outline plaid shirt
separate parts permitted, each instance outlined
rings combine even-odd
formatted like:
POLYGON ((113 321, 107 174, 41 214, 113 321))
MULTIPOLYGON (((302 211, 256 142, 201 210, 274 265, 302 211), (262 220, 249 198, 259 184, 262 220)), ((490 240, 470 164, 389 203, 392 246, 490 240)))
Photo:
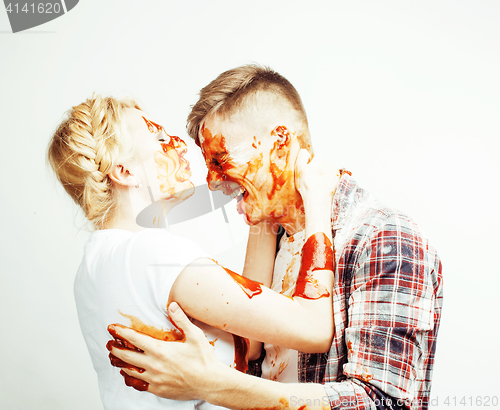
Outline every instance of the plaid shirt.
POLYGON ((358 186, 346 172, 340 180, 333 202, 332 219, 337 266, 333 295, 335 329, 331 350, 324 354, 299 354, 299 381, 324 384, 332 409, 369 409, 398 408, 427 409, 429 400, 436 342, 442 307, 442 280, 440 260, 415 223, 398 211, 383 206, 358 186))

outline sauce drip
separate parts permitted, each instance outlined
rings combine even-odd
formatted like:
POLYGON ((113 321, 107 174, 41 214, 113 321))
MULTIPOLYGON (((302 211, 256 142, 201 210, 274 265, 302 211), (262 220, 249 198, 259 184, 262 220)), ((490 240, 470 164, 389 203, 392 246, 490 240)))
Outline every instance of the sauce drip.
POLYGON ((159 132, 163 130, 163 127, 160 125, 148 119, 146 119, 143 115, 142 117, 146 124, 150 132, 153 133, 159 132))
POLYGON ((155 155, 154 159, 157 165, 158 178, 160 181, 160 190, 164 193, 168 193, 170 198, 182 198, 186 190, 190 190, 193 186, 189 179, 191 177, 189 163, 184 157, 187 151, 187 145, 182 139, 176 136, 171 136, 167 134, 162 126, 142 116, 150 132, 155 133, 163 131, 165 135, 169 138, 169 142, 161 142, 162 151, 158 151, 155 155), (188 182, 182 187, 176 186, 176 182, 182 184, 188 182))
POLYGON ((243 373, 246 373, 248 366, 249 341, 248 339, 235 335, 233 335, 235 354, 234 365, 235 363, 235 369, 243 373))
POLYGON ((326 235, 322 232, 311 235, 307 240, 302 249, 302 258, 301 267, 298 276, 294 296, 302 297, 308 299, 318 299, 322 297, 328 297, 330 294, 325 286, 317 282, 312 273, 316 270, 334 270, 334 264, 332 244, 326 235))
POLYGON ((134 316, 125 314, 120 312, 121 315, 127 318, 131 321, 131 328, 139 332, 160 340, 171 341, 178 341, 185 342, 185 336, 183 332, 179 329, 172 329, 166 330, 162 328, 160 329, 150 325, 148 325, 143 322, 138 318, 134 316))
POLYGON ((250 279, 244 277, 222 266, 221 266, 232 278, 241 288, 250 299, 254 296, 262 293, 262 283, 254 281, 250 279))
MULTIPOLYGON (((169 329, 171 330, 160 329, 146 324, 136 317, 131 315, 124 314, 120 312, 121 315, 127 318, 131 321, 131 328, 138 332, 160 340, 171 341, 176 341, 185 342, 185 336, 181 329, 169 329)), ((109 340, 106 346, 109 351, 114 347, 120 349, 132 350, 141 353, 145 352, 117 334, 114 327, 125 327, 115 323, 113 326, 108 326, 108 332, 112 335, 115 340, 109 340)), ((147 391, 149 383, 139 379, 135 378, 120 370, 120 374, 124 377, 126 385, 140 391, 147 391)), ((134 366, 122 360, 110 353, 109 356, 110 361, 113 366, 137 371, 141 373, 145 371, 144 369, 134 366)))
MULTIPOLYGON (((110 326, 108 330, 115 340, 111 340, 107 342, 106 347, 108 351, 111 351, 113 347, 118 349, 135 351, 143 354, 143 351, 133 345, 128 341, 117 334, 115 329, 110 326)), ((117 357, 111 353, 109 353, 109 358, 112 366, 121 368, 125 368, 137 371, 141 373, 145 371, 144 369, 137 367, 125 362, 117 357)), ((116 327, 121 325, 113 325, 116 327)))
POLYGON ((160 191, 168 194, 170 198, 182 198, 186 190, 191 189, 193 185, 190 181, 191 173, 189 163, 184 157, 187 151, 187 145, 182 139, 176 136, 169 136, 169 142, 161 142, 162 150, 156 152, 154 157, 157 167, 157 177, 160 182, 160 191))
POLYGON ((272 199, 276 194, 291 177, 293 181, 293 176, 289 170, 289 172, 285 172, 288 166, 290 152, 289 147, 291 141, 289 132, 287 128, 283 126, 278 126, 271 132, 271 136, 278 137, 273 146, 269 154, 270 160, 269 170, 273 178, 273 185, 271 190, 268 194, 268 199, 272 199))
POLYGON ((125 383, 126 385, 135 389, 139 391, 147 391, 149 386, 149 383, 131 376, 126 373, 122 370, 120 370, 120 374, 124 377, 125 383))

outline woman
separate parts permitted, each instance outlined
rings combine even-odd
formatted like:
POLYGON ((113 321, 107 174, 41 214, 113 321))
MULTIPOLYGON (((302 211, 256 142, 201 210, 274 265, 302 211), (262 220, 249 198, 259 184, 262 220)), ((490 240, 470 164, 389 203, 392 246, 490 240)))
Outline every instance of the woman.
MULTIPOLYGON (((228 332, 253 339, 311 353, 328 351, 333 333, 332 295, 326 290, 332 288, 332 272, 331 245, 323 250, 329 261, 312 271, 311 264, 301 270, 304 291, 286 297, 221 267, 192 242, 158 229, 144 229, 135 222, 139 213, 154 201, 162 199, 165 213, 193 194, 194 187, 190 180, 189 163, 183 158, 187 147, 181 139, 170 136, 144 113, 134 101, 97 96, 73 108, 57 130, 50 143, 48 153, 49 162, 66 191, 81 208, 96 230, 89 238, 75 282, 75 296, 81 328, 98 377, 102 400, 106 409, 139 409, 213 407, 207 403, 170 401, 127 388, 117 371, 109 363, 105 346, 109 336, 106 329, 109 323, 123 323, 157 338, 175 340, 183 338, 167 317, 167 303, 173 300, 190 305, 189 315, 206 323, 197 322, 213 345, 218 359, 229 365, 244 369, 246 344, 228 332), (201 270, 204 274, 197 286, 206 286, 208 298, 191 301, 187 286, 174 284, 179 274, 196 276, 201 270), (306 288, 319 293, 315 296, 307 293, 306 288), (309 332, 298 331, 306 326, 309 332)), ((275 237, 268 228, 252 227, 247 250, 247 259, 256 262, 245 265, 245 274, 270 285, 274 260, 275 237)), ((310 166, 300 171, 303 181, 296 182, 303 197, 314 200, 325 191, 323 186, 320 192, 311 181, 310 166)), ((312 237, 311 226, 331 240, 330 219, 320 221, 313 215, 306 217, 306 237, 312 237)), ((261 343, 251 343, 251 355, 258 356, 261 343)), ((135 385, 139 389, 148 387, 135 385)))

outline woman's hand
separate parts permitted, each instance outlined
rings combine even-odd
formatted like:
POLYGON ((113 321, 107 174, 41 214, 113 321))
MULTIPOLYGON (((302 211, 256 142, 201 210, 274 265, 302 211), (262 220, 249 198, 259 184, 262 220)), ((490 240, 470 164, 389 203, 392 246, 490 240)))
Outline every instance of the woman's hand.
POLYGON ((321 157, 317 156, 311 159, 311 156, 307 150, 301 149, 298 154, 295 165, 295 184, 302 197, 305 204, 314 201, 316 206, 326 200, 331 199, 326 203, 330 204, 336 189, 340 176, 338 170, 327 163, 321 157))
POLYGON ((319 232, 324 232, 331 241, 331 227, 330 222, 332 201, 340 176, 339 171, 317 156, 311 159, 309 152, 305 149, 301 149, 298 154, 295 165, 295 184, 302 197, 306 216, 306 237, 319 232))

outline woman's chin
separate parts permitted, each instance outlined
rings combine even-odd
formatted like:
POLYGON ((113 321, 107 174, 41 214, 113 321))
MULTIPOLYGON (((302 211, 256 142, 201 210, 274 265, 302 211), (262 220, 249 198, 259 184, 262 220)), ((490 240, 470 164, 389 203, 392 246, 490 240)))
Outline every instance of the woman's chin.
POLYGON ((184 201, 189 198, 194 194, 195 190, 194 184, 189 180, 183 182, 176 185, 175 189, 170 191, 169 193, 162 196, 162 200, 168 201, 176 204, 184 201))

